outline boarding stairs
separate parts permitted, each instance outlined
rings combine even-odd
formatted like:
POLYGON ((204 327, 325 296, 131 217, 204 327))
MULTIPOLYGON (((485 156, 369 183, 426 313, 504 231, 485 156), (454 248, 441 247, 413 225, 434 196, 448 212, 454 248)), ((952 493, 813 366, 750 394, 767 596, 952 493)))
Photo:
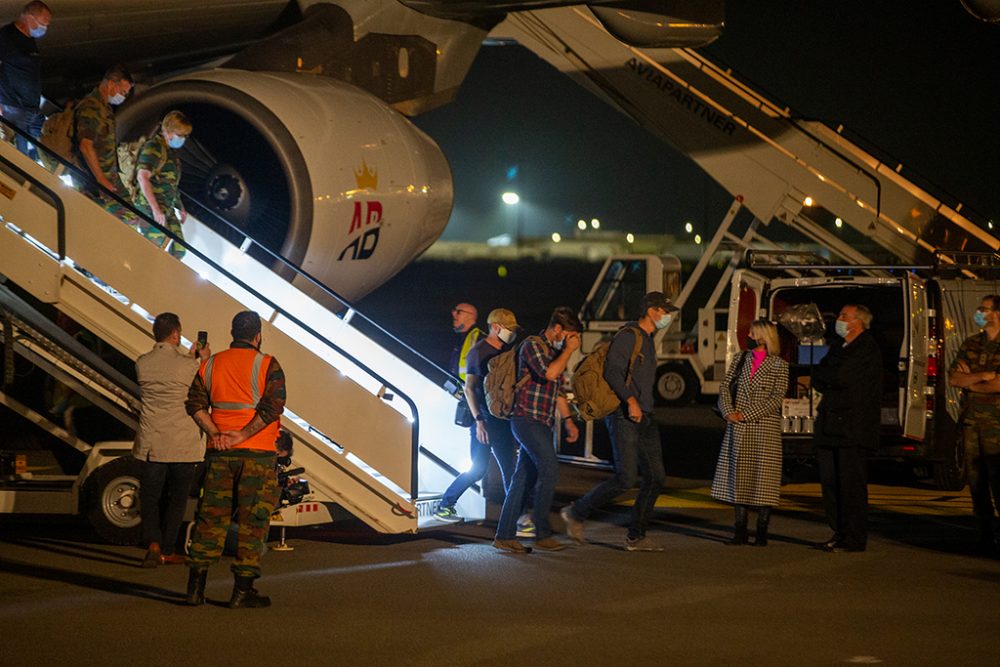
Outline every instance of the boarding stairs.
MULTIPOLYGON (((307 274, 277 257, 268 266, 250 256, 253 238, 236 247, 191 215, 184 227, 186 256, 179 261, 127 226, 71 185, 87 178, 66 163, 53 173, 17 150, 14 145, 0 141, 0 281, 38 301, 55 307, 133 361, 152 347, 151 323, 155 314, 166 311, 179 314, 188 331, 205 330, 216 353, 228 346, 231 317, 240 310, 253 309, 263 317, 263 350, 279 359, 287 379, 287 402, 281 425, 293 434, 295 466, 303 467, 314 495, 300 506, 314 515, 298 523, 323 522, 336 514, 334 503, 383 533, 405 533, 439 526, 433 515, 442 492, 469 463, 468 430, 454 425, 457 380, 441 369, 429 373, 430 362, 377 326, 307 274), (335 313, 278 274, 278 270, 326 302, 342 306, 335 313)), ((22 341, 19 350, 42 364, 61 380, 68 379, 134 429, 138 405, 134 383, 95 369, 85 352, 61 339, 54 326, 8 309, 8 339, 22 341)), ((461 497, 456 510, 469 521, 485 517, 485 500, 476 486, 461 497)))
POLYGON ((928 264, 937 252, 944 263, 954 262, 947 251, 996 251, 1000 241, 963 214, 961 202, 946 203, 918 185, 902 164, 884 162, 845 136, 845 129, 795 117, 789 109, 777 105, 698 52, 690 49, 640 48, 627 45, 612 36, 586 6, 575 6, 514 13, 490 33, 491 38, 515 40, 689 157, 766 225, 776 220, 791 227, 849 264, 877 264, 863 248, 879 246, 901 265, 928 264))

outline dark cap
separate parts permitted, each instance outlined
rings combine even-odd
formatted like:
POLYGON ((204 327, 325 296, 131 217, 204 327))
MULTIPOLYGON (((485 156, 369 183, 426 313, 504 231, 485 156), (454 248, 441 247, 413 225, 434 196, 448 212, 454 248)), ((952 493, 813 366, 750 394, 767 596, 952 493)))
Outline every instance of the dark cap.
POLYGON ((671 302, 662 292, 656 291, 646 293, 642 300, 640 317, 645 315, 648 308, 662 308, 668 313, 677 312, 679 309, 671 303, 671 302))
POLYGON ((261 332, 261 322, 260 317, 255 311, 243 311, 236 314, 232 321, 231 330, 231 334, 234 340, 252 341, 255 336, 261 332))

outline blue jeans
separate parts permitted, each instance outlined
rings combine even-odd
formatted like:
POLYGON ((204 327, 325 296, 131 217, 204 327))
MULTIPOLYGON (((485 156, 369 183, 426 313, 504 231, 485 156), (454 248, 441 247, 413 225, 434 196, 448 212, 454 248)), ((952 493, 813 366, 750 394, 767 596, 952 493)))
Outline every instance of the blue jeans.
POLYGON ((499 466, 503 479, 503 487, 506 492, 511 482, 513 473, 515 449, 510 427, 507 421, 491 417, 486 418, 486 425, 489 441, 489 445, 484 445, 478 441, 476 434, 476 424, 470 427, 471 436, 470 451, 472 462, 471 468, 457 477, 445 492, 440 503, 440 507, 453 507, 464 492, 485 475, 488 466, 491 450, 499 466))
POLYGON ((531 468, 537 475, 532 517, 536 527, 536 539, 543 539, 551 535, 549 516, 558 475, 558 462, 553 443, 553 432, 551 427, 542 422, 525 418, 513 418, 511 422, 512 432, 521 447, 517 465, 499 518, 496 540, 512 540, 516 535, 516 521, 523 507, 531 468))
POLYGON ((632 422, 620 409, 604 419, 611 437, 615 469, 614 475, 595 487, 572 505, 572 514, 580 521, 585 520, 595 508, 601 507, 635 486, 638 476, 642 477, 639 493, 634 503, 628 537, 634 540, 644 536, 651 512, 662 487, 662 481, 665 474, 658 428, 651 414, 645 414, 639 423, 632 422))
POLYGON ((168 555, 174 553, 180 527, 191 491, 198 463, 165 463, 144 461, 140 484, 140 506, 142 531, 144 544, 148 547, 153 542, 159 543, 163 554, 168 555))
MULTIPOLYGON (((4 104, 2 107, 2 112, 5 120, 37 140, 40 136, 42 123, 44 122, 44 118, 40 113, 38 109, 31 109, 11 106, 4 104)), ((19 135, 16 135, 15 144, 22 153, 29 154, 28 141, 19 135)))

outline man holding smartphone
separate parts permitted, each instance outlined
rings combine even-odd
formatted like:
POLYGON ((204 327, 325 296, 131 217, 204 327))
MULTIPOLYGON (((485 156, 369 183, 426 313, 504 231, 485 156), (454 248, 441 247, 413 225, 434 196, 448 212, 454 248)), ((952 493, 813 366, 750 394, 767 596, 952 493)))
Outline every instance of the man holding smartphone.
POLYGON ((145 463, 139 488, 143 538, 147 549, 142 565, 149 568, 164 564, 184 563, 184 557, 174 552, 179 530, 198 464, 204 459, 205 446, 198 428, 187 416, 185 406, 189 387, 203 359, 207 359, 211 353, 205 333, 199 331, 199 344, 188 352, 180 347, 181 325, 178 315, 167 312, 157 316, 153 322, 154 347, 136 360, 136 368, 141 394, 140 426, 133 449, 133 456, 145 463))

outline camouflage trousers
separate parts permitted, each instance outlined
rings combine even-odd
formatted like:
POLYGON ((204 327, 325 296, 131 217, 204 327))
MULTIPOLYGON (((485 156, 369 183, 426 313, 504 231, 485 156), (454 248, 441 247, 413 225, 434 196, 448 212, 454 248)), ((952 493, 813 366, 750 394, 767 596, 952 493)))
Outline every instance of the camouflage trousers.
POLYGON ((993 408, 978 409, 971 405, 963 421, 963 433, 965 453, 966 472, 975 515, 984 525, 995 521, 996 514, 1000 511, 1000 417, 993 408))
POLYGON ((236 521, 238 525, 238 547, 231 570, 237 577, 261 577, 260 562, 272 512, 278 499, 278 490, 274 456, 255 457, 229 453, 208 456, 206 460, 207 468, 187 562, 192 569, 206 569, 220 558, 231 522, 236 521))
MULTIPOLYGON (((141 234, 161 248, 170 240, 162 230, 140 219, 136 219, 136 228, 141 234)), ((179 219, 171 208, 166 213, 166 220, 164 224, 175 236, 183 239, 182 227, 179 219)), ((169 248, 170 254, 177 259, 182 259, 186 253, 186 249, 175 242, 169 248)), ((135 204, 137 208, 152 218, 152 212, 144 205, 135 204)))

